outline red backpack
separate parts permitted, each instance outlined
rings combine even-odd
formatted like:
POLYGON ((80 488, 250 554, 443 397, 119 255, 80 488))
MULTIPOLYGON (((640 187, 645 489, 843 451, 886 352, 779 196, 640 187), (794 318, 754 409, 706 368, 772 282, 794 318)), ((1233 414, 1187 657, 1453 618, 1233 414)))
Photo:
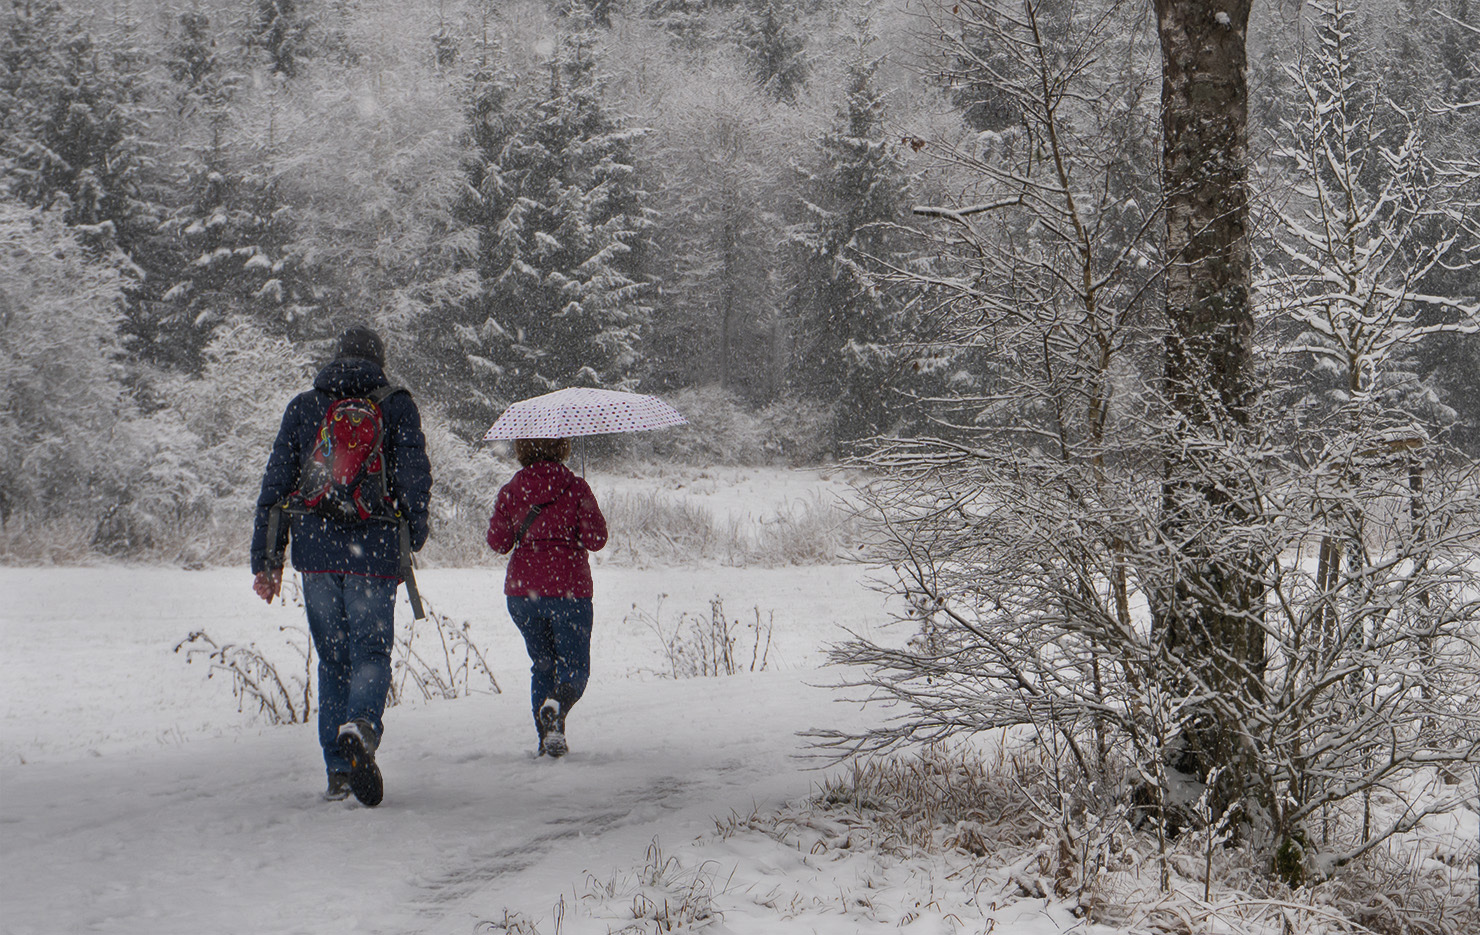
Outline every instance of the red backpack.
POLYGON ((307 512, 340 522, 357 523, 375 519, 383 521, 395 519, 395 505, 390 493, 383 450, 384 423, 381 404, 400 387, 383 386, 364 397, 348 397, 335 400, 329 406, 315 436, 315 442, 301 466, 299 487, 289 498, 288 512, 307 512))
POLYGON ((398 525, 401 572, 415 619, 426 617, 413 574, 410 526, 390 493, 383 447, 384 434, 383 401, 403 388, 386 385, 362 397, 349 397, 332 400, 315 436, 315 443, 300 466, 299 488, 269 511, 267 534, 270 568, 282 569, 284 537, 280 537, 283 514, 312 514, 347 523, 378 521, 398 525))

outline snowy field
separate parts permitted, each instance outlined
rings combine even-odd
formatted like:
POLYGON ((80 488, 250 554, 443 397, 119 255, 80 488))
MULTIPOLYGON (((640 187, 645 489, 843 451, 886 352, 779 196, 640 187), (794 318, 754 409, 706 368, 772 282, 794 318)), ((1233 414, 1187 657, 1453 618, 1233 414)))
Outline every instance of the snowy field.
MULTIPOLYGON (((819 669, 824 647, 844 626, 874 632, 888 621, 888 603, 858 566, 776 569, 596 570, 595 675, 568 728, 574 752, 560 762, 534 758, 523 645, 505 615, 498 570, 426 570, 422 590, 441 614, 469 621, 503 691, 390 708, 380 762, 388 791, 380 808, 320 801, 324 773, 312 726, 264 726, 238 711, 228 684, 172 651, 191 629, 286 649, 280 626, 297 626, 301 608, 256 601, 245 569, 84 568, 0 569, 0 639, 0 931, 12 935, 99 932, 157 935, 316 933, 590 933, 692 930, 739 933, 964 932, 1017 920, 1007 931, 1035 935, 1083 925, 1046 900, 977 901, 963 860, 881 861, 861 849, 854 860, 837 821, 776 812, 813 794, 826 775, 797 733, 815 726, 857 726, 881 713, 836 700, 825 686, 840 673, 819 669), (731 617, 753 620, 756 607, 774 629, 767 670, 721 678, 661 679, 667 658, 649 623, 663 594, 661 620, 705 611, 718 594, 731 617)), ((397 626, 410 622, 403 599, 397 626)))
MULTIPOLYGON (((323 769, 312 725, 271 725, 239 707, 226 677, 174 650, 192 630, 255 646, 288 676, 298 666, 303 610, 290 602, 260 603, 244 567, 193 571, 151 566, 0 568, 0 932, 17 935, 87 932, 136 933, 590 933, 694 930, 729 932, 983 931, 1018 919, 1011 932, 1054 932, 1080 923, 1043 900, 994 904, 973 895, 980 885, 938 856, 885 861, 849 848, 848 829, 825 817, 808 818, 805 804, 830 774, 797 733, 815 727, 856 727, 886 713, 833 697, 839 672, 823 668, 825 649, 847 629, 889 637, 890 601, 863 566, 633 569, 597 562, 593 683, 568 725, 573 752, 560 762, 534 758, 524 648, 503 607, 502 568, 422 570, 421 590, 435 612, 468 628, 501 687, 452 700, 410 700, 388 711, 380 760, 388 791, 380 808, 321 801, 323 769), (714 597, 737 627, 741 675, 674 680, 661 635, 708 614, 714 597), (771 630, 764 671, 748 672, 757 621, 771 630)), ((840 492, 843 481, 805 474, 730 471, 662 483, 665 496, 689 498, 722 521, 763 525, 789 505, 840 492)), ((634 477, 592 479, 604 495, 653 483, 634 477)), ((404 636, 412 622, 402 591, 397 630, 404 636)))
POLYGON ((324 773, 311 726, 261 726, 237 711, 227 683, 171 651, 187 631, 204 626, 216 637, 282 643, 278 626, 299 624, 299 608, 256 601, 244 569, 94 568, 0 569, 5 653, 0 658, 0 822, 4 838, 0 894, 5 932, 459 932, 512 911, 546 914, 574 884, 641 860, 653 841, 675 849, 714 828, 713 819, 806 794, 815 780, 795 732, 819 724, 858 723, 859 706, 834 704, 818 684, 819 650, 841 625, 873 627, 885 622, 884 597, 864 587, 856 567, 666 572, 598 569, 593 682, 570 724, 573 755, 558 763, 533 759, 524 649, 503 608, 498 571, 424 571, 421 588, 442 614, 468 620, 504 692, 400 706, 389 711, 381 761, 388 792, 381 808, 318 801, 324 773), (725 678, 665 680, 662 645, 633 604, 652 616, 662 593, 664 613, 703 610, 717 593, 733 616, 758 606, 775 627, 768 671, 725 678))
MULTIPOLYGON (((1146 931, 1172 919, 1195 919, 1190 931, 1272 933, 1283 907, 1229 896, 1218 909, 1201 902, 1195 880, 1173 896, 1159 894, 1150 871, 1108 874, 1118 927, 1094 924, 1036 883, 1041 845, 991 841, 992 859, 975 859, 966 849, 881 841, 879 829, 813 801, 836 769, 810 755, 803 730, 865 726, 890 712, 842 700, 833 685, 846 674, 824 666, 826 648, 850 629, 891 643, 911 635, 890 623, 894 600, 871 586, 874 573, 862 566, 626 568, 598 560, 593 683, 568 725, 573 753, 559 762, 534 758, 524 648, 503 607, 501 567, 422 570, 417 577, 431 609, 468 630, 501 687, 452 700, 410 700, 388 711, 380 762, 388 791, 378 809, 322 801, 323 768, 312 725, 272 725, 239 709, 228 680, 174 650, 192 630, 256 646, 288 676, 301 671, 302 609, 289 601, 266 606, 254 597, 244 567, 191 571, 152 566, 0 568, 0 933, 7 935, 100 932, 140 935, 371 933, 570 935, 681 931, 837 935, 861 932, 1037 934, 1146 931), (674 680, 662 637, 707 614, 716 597, 736 627, 740 675, 674 680), (771 630, 764 671, 747 671, 758 622, 771 630)), ((811 473, 731 470, 676 481, 633 476, 592 478, 601 497, 662 486, 665 496, 687 498, 722 521, 762 527, 789 506, 842 492, 843 480, 811 473)), ((1431 832, 1446 851, 1463 854, 1480 831, 1471 810, 1431 832)), ((1319 916, 1303 915, 1298 932, 1328 932, 1319 916)), ((402 592, 397 629, 404 638, 413 623, 402 592)))

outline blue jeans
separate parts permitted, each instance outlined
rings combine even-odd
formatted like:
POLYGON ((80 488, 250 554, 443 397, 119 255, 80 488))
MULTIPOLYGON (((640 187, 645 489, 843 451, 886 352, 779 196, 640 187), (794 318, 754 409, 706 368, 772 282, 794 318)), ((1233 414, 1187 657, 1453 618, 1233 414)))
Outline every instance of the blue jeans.
POLYGON ((337 732, 342 724, 361 717, 369 721, 379 738, 391 674, 391 654, 394 638, 394 601, 398 583, 395 579, 331 573, 303 573, 302 578, 305 607, 314 645, 318 655, 319 737, 327 769, 331 772, 349 772, 350 764, 338 752, 337 732))
POLYGON ((510 616, 523 635, 531 662, 531 702, 538 726, 538 710, 546 698, 554 698, 559 702, 562 716, 578 701, 585 691, 590 671, 590 646, 593 618, 593 606, 591 598, 511 597, 506 598, 510 616))

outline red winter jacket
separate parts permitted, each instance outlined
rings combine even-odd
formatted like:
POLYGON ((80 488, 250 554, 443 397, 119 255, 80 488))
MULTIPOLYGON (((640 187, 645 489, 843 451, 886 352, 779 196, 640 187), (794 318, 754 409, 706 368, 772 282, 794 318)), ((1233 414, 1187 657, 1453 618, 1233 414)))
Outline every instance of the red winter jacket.
POLYGON ((594 589, 586 551, 599 551, 607 542, 606 522, 587 483, 563 464, 541 460, 521 469, 499 492, 486 536, 489 546, 501 554, 515 549, 507 568, 505 592, 507 596, 592 598, 594 589), (548 503, 531 524, 517 549, 514 540, 532 505, 548 503))

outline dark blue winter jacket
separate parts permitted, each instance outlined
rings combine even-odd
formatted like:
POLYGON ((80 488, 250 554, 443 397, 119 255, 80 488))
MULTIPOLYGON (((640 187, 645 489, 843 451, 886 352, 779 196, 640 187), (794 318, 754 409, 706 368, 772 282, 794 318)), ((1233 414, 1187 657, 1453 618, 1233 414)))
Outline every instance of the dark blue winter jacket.
MULTIPOLYGON (((347 357, 334 360, 319 372, 314 381, 314 389, 298 395, 288 404, 266 468, 257 505, 251 549, 251 567, 254 574, 268 568, 267 528, 271 508, 298 488, 300 466, 314 445, 315 437, 329 406, 336 399, 367 394, 388 383, 380 367, 368 360, 347 357)), ((316 516, 292 515, 291 520, 291 562, 299 572, 330 572, 396 578, 400 577, 400 548, 398 526, 388 523, 344 524, 316 516)), ((408 392, 396 392, 383 401, 384 437, 382 450, 386 458, 390 490, 409 519, 412 549, 419 550, 428 536, 428 510, 432 481, 418 409, 408 392)), ((285 522, 274 551, 280 553, 289 529, 285 522)))

